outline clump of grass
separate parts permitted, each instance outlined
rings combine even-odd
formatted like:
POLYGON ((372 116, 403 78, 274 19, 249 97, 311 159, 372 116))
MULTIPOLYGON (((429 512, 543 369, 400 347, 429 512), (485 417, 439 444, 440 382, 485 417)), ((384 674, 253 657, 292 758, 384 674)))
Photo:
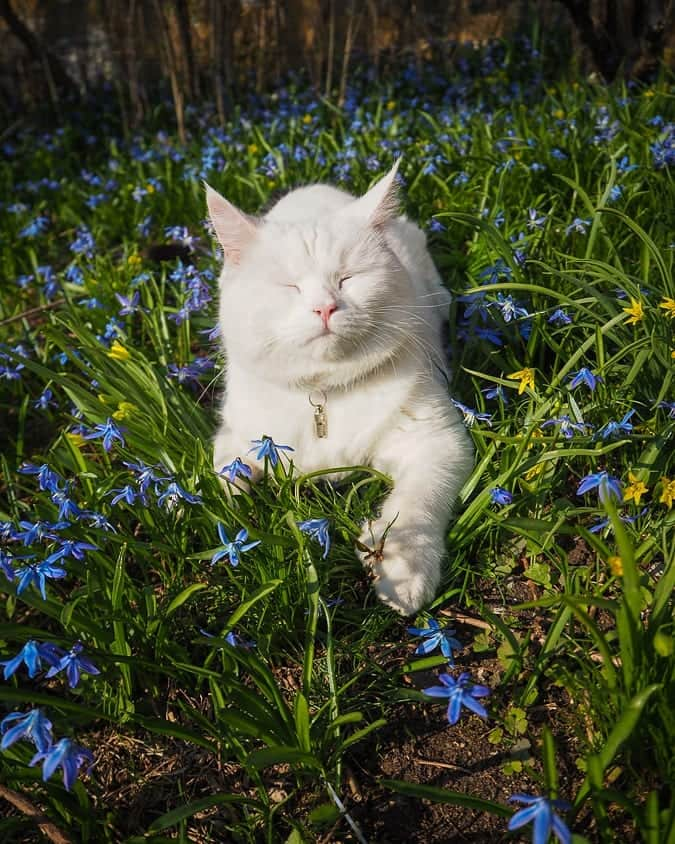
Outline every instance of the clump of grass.
MULTIPOLYGON (((106 723, 122 734, 168 737, 246 772, 249 790, 170 799, 162 816, 140 819, 136 836, 176 828, 186 841, 192 816, 220 807, 218 832, 250 841, 309 835, 318 816, 357 827, 342 802, 344 764, 352 747, 381 726, 401 700, 433 701, 401 684, 403 673, 447 665, 454 652, 437 621, 442 610, 474 608, 492 627, 484 645, 505 655, 489 714, 508 742, 510 706, 527 715, 553 685, 565 688, 581 747, 577 793, 559 795, 552 732, 530 733, 543 758, 542 800, 568 799, 567 824, 609 842, 618 806, 648 842, 672 835, 673 657, 672 590, 675 578, 672 360, 674 303, 672 226, 664 212, 672 198, 672 137, 666 80, 650 88, 598 89, 579 83, 540 85, 534 63, 519 67, 520 93, 477 56, 473 76, 445 83, 407 71, 386 90, 370 86, 340 109, 303 91, 279 92, 274 103, 251 105, 221 130, 206 106, 194 115, 188 145, 150 130, 124 142, 114 121, 100 131, 74 122, 47 134, 25 130, 7 144, 0 172, 4 193, 0 308, 4 475, 0 588, 5 598, 0 634, 5 670, 0 699, 19 715, 6 720, 0 768, 8 787, 36 794, 50 816, 88 841, 113 840, 122 822, 97 801, 97 772, 80 743, 106 723), (212 410, 222 366, 214 333, 216 256, 203 226, 202 177, 244 208, 255 212, 280 188, 327 179, 359 193, 402 152, 407 211, 428 227, 437 264, 456 296, 452 307, 453 395, 471 431, 479 457, 448 538, 449 563, 445 590, 417 621, 422 657, 392 670, 372 660, 373 649, 408 638, 399 620, 375 602, 352 550, 361 525, 375 510, 388 482, 374 467, 355 467, 344 485, 334 489, 318 476, 298 476, 287 454, 269 463, 264 481, 234 497, 226 497, 211 467, 212 410), (518 634, 481 604, 480 577, 500 585, 513 575, 532 584, 544 629, 542 641, 518 634), (265 771, 287 770, 290 796, 274 802, 265 771), (154 262, 153 242, 182 244, 184 262, 154 262), (338 813, 298 811, 293 794, 315 809, 332 800, 338 813), (46 755, 44 784, 30 740, 46 755), (36 724, 22 719, 38 708, 52 725, 36 724), (573 542, 585 549, 582 563, 571 558, 573 542)), ((510 816, 513 810, 474 796, 392 782, 391 789, 510 816)), ((466 679, 441 681, 471 702, 475 687, 466 679)), ((6 836, 27 828, 17 818, 0 822, 6 836)))

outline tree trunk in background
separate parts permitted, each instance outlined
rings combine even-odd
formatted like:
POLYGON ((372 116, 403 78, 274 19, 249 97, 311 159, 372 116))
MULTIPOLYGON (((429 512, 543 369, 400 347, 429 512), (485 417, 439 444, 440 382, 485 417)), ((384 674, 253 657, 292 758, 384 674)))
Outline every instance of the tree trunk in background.
POLYGON ((59 93, 67 94, 77 92, 77 86, 60 61, 25 24, 17 15, 12 7, 10 0, 0 0, 0 13, 12 33, 26 48, 33 58, 43 66, 52 103, 56 105, 59 98, 59 93))
POLYGON ((662 57, 667 37, 675 23, 675 2, 671 0, 607 0, 597 3, 586 0, 560 0, 568 11, 581 41, 588 50, 598 70, 607 81, 614 79, 622 68, 625 75, 645 76, 654 70, 662 57))

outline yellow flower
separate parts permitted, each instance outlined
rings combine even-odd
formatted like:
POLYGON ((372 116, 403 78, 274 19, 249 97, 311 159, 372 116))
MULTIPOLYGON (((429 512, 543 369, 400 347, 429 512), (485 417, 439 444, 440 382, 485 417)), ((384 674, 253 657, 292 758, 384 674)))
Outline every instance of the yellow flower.
POLYGON ((267 185, 268 183, 268 188, 271 190, 275 188, 276 186, 276 182, 273 180, 268 180, 267 185))
POLYGON ((558 119, 563 119, 565 115, 565 113, 562 109, 558 109, 553 112, 553 116, 558 119))
POLYGON ((155 192, 155 188, 153 184, 149 183, 147 183, 145 187, 145 189, 147 193, 151 194, 155 192))
POLYGON ((642 304, 638 301, 631 297, 631 306, 627 308, 621 308, 624 312, 630 315, 626 322, 628 324, 636 324, 643 319, 644 315, 642 304))
POLYGON ((661 477, 662 491, 659 502, 665 504, 670 509, 671 509, 675 495, 675 479, 671 480, 664 476, 661 477))
POLYGON ((635 504, 639 507, 641 496, 648 492, 648 487, 629 470, 629 485, 625 488, 624 495, 624 501, 634 500, 635 504))
POLYGON ((248 145, 247 150, 250 155, 255 155, 258 151, 258 147, 255 143, 251 143, 253 144, 248 145))
POLYGON ((516 380, 520 380, 518 387, 518 395, 522 394, 527 387, 534 388, 534 368, 525 368, 521 370, 510 374, 506 376, 509 379, 516 380))
POLYGON ((659 305, 659 307, 665 310, 667 316, 671 318, 675 318, 675 299, 669 298, 664 298, 662 302, 659 305))
POLYGON ((310 124, 312 122, 312 118, 311 114, 307 113, 302 117, 302 122, 306 125, 310 124))
POLYGON ((130 355, 129 351, 116 340, 112 344, 111 349, 107 352, 107 356, 115 360, 120 361, 125 361, 129 359, 130 355))
POLYGON ((607 561, 608 564, 613 575, 619 577, 623 575, 623 568, 622 561, 620 556, 610 556, 607 561))
POLYGON ((112 415, 113 418, 117 420, 122 420, 126 418, 138 409, 133 403, 123 401, 118 404, 118 408, 112 415))
POLYGON ((655 93, 652 89, 648 89, 643 92, 643 96, 649 98, 655 97, 655 93))
POLYGON ((127 259, 127 263, 129 267, 133 269, 138 267, 142 262, 142 260, 140 256, 136 254, 130 254, 127 259))
MULTIPOLYGON (((524 477, 526 481, 531 481, 543 472, 545 464, 542 462, 536 464, 532 467, 525 473, 524 477)), ((528 444, 528 448, 532 447, 528 444)))
POLYGON ((395 101, 391 100, 389 101, 388 101, 386 105, 386 110, 391 111, 395 109, 396 105, 395 101))
POLYGON ((73 446, 80 447, 84 445, 86 441, 83 435, 79 433, 73 432, 66 432, 66 436, 73 446))

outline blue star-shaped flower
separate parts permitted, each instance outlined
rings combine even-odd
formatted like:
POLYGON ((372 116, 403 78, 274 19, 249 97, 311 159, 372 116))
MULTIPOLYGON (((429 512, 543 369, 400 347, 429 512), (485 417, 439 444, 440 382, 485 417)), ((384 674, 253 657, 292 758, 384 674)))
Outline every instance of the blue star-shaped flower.
POLYGON ((260 540, 247 543, 248 533, 246 529, 241 529, 237 534, 234 540, 230 541, 222 524, 217 524, 217 531, 223 545, 223 548, 217 551, 211 559, 211 565, 215 564, 226 556, 233 567, 239 564, 241 554, 260 544, 260 540))
POLYGON ((94 675, 100 674, 100 670, 86 657, 82 655, 83 647, 81 643, 77 642, 73 646, 69 652, 60 658, 58 662, 51 667, 45 677, 51 678, 65 669, 70 689, 78 685, 80 678, 80 673, 83 672, 94 675))
POLYGON ((7 715, 0 723, 0 730, 2 734, 1 749, 6 750, 15 742, 23 738, 31 740, 39 751, 46 751, 53 743, 52 724, 41 709, 34 709, 26 713, 14 712, 7 715))
POLYGON ((524 794, 514 794, 508 800, 526 804, 526 808, 521 809, 512 816, 507 827, 512 831, 534 821, 532 844, 547 844, 552 832, 561 844, 571 844, 572 838, 571 832, 559 816, 552 810, 567 811, 572 807, 566 801, 549 799, 544 797, 537 797, 524 794))
POLYGON ((449 700, 447 715, 449 723, 454 726, 460 718, 462 705, 481 717, 487 718, 487 711, 476 699, 490 694, 491 690, 485 686, 471 683, 469 673, 463 672, 456 679, 448 674, 441 674, 438 678, 442 685, 430 687, 422 690, 424 694, 433 697, 443 697, 449 700))
POLYGON ((66 737, 47 749, 36 753, 29 764, 33 766, 43 760, 43 781, 47 781, 60 766, 63 771, 63 781, 66 789, 70 790, 78 775, 80 768, 85 762, 89 762, 89 771, 94 762, 93 755, 88 749, 76 744, 66 737))
POLYGON ((224 477, 233 484, 237 477, 242 477, 248 479, 252 478, 252 470, 250 466, 237 457, 231 463, 224 466, 221 470, 216 473, 219 477, 224 477))
POLYGON ((66 576, 66 570, 58 566, 54 565, 52 559, 48 558, 40 563, 30 563, 23 567, 15 570, 15 574, 18 580, 16 592, 19 595, 32 584, 38 589, 43 599, 46 600, 46 583, 47 579, 60 579, 66 576))
POLYGON ((0 662, 4 667, 3 675, 5 680, 9 679, 15 673, 22 663, 28 668, 29 677, 33 678, 42 668, 42 660, 46 661, 50 666, 55 665, 62 656, 63 651, 51 642, 40 643, 34 640, 29 640, 14 658, 0 662))
POLYGON ((158 502, 161 506, 164 501, 168 499, 174 504, 179 498, 193 504, 201 503, 202 498, 198 495, 193 495, 185 490, 176 482, 170 482, 164 492, 158 497, 158 502))
POLYGON ((609 475, 607 471, 601 471, 596 473, 592 473, 582 478, 577 491, 577 495, 582 495, 593 489, 597 489, 600 501, 603 503, 610 497, 614 497, 620 503, 623 499, 623 491, 619 479, 609 475))
POLYGON ((414 655, 427 655, 440 646, 441 651, 448 661, 449 665, 453 668, 454 664, 453 651, 462 649, 463 645, 453 636, 456 630, 447 628, 442 628, 435 619, 431 618, 428 621, 428 627, 424 628, 408 627, 407 632, 412 635, 422 637, 423 641, 418 646, 414 655))
POLYGON ((325 518, 321 519, 311 519, 296 523, 300 530, 306 533, 312 538, 318 541, 322 546, 324 550, 323 559, 327 558, 331 542, 328 532, 329 521, 325 518))
POLYGON ((618 422, 614 420, 609 421, 597 431, 596 437, 600 437, 604 440, 623 434, 627 435, 631 433, 633 429, 633 425, 629 421, 636 411, 633 409, 626 413, 622 419, 618 422))
POLYGON ((116 425, 112 418, 108 418, 105 424, 96 425, 90 433, 84 435, 84 439, 89 440, 99 438, 103 438, 103 446, 106 451, 110 451, 115 440, 118 440, 124 447, 125 441, 122 434, 122 430, 116 425))
POLYGON ((599 376, 594 375, 588 368, 583 367, 575 373, 570 373, 569 376, 570 380, 568 385, 571 390, 583 383, 593 392, 598 384, 604 380, 599 376))
POLYGON ((574 432, 577 431, 584 434, 587 426, 585 422, 575 422, 567 415, 563 415, 560 417, 550 419, 541 424, 540 428, 545 428, 553 425, 557 425, 560 433, 562 433, 565 438, 570 439, 574 436, 574 432))
POLYGON ((249 450, 249 453, 258 449, 256 459, 261 460, 268 457, 273 467, 276 467, 279 459, 279 450, 288 451, 295 451, 291 446, 276 444, 271 437, 263 436, 262 439, 251 440, 254 447, 249 450))
POLYGON ((507 490, 500 487, 493 487, 490 491, 491 502, 497 506, 500 507, 506 506, 512 503, 513 497, 512 493, 507 490))

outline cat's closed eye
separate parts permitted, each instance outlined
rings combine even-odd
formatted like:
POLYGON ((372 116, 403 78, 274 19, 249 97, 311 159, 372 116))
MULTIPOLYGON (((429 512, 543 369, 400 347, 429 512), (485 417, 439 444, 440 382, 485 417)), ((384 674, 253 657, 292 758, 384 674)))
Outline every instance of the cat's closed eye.
POLYGON ((352 278, 352 276, 350 275, 343 275, 339 280, 338 285, 339 289, 342 289, 343 283, 348 280, 352 278))
POLYGON ((300 287, 296 284, 283 284, 282 286, 289 288, 295 289, 296 291, 300 293, 300 287))

